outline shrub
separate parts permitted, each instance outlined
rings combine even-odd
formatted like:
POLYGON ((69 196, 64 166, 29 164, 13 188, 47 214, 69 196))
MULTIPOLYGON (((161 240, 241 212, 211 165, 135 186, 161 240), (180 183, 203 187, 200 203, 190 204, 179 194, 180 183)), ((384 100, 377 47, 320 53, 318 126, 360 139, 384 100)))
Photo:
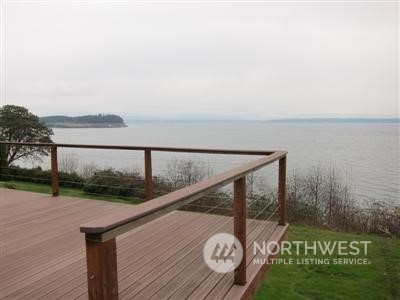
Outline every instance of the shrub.
POLYGON ((82 189, 84 185, 85 181, 84 179, 75 172, 71 173, 61 172, 59 172, 59 185, 63 187, 74 188, 78 189, 82 189))
POLYGON ((93 173, 95 174, 88 178, 83 188, 86 193, 109 195, 128 197, 144 198, 144 180, 139 174, 135 173, 131 173, 123 172, 112 169, 106 169, 102 170, 98 170, 93 173))
MULTIPOLYGON (((16 166, 10 166, 12 167, 2 168, 0 174, 0 179, 6 181, 19 181, 36 183, 43 184, 51 184, 51 170, 43 170, 39 167, 29 169, 16 166)), ((59 185, 62 187, 78 188, 78 189, 82 188, 84 183, 84 179, 75 173, 71 173, 59 172, 59 185)))

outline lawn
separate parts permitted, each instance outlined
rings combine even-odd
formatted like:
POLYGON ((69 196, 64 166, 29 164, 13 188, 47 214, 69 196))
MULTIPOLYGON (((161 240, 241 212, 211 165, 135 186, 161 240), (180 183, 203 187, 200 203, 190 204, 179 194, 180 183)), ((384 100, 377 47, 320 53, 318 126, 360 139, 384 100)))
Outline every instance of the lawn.
MULTIPOLYGON (((113 202, 131 204, 137 204, 143 202, 139 199, 127 198, 115 196, 89 194, 79 189, 60 187, 59 189, 60 195, 74 197, 82 198, 99 200, 103 200, 113 202)), ((0 181, 0 187, 4 187, 9 188, 21 190, 42 193, 51 194, 51 185, 33 183, 16 181, 0 181)))
POLYGON ((308 254, 292 255, 285 254, 279 257, 289 259, 316 258, 329 259, 330 265, 307 264, 297 264, 287 265, 283 264, 273 265, 271 270, 257 294, 255 299, 374 299, 400 299, 400 239, 373 235, 346 233, 300 226, 289 226, 289 240, 294 241, 371 241, 368 247, 368 253, 365 257, 364 252, 358 258, 366 258, 370 264, 364 265, 333 265, 333 259, 342 257, 353 258, 353 256, 339 256, 336 250, 332 256, 324 255, 317 250, 316 256, 308 254))

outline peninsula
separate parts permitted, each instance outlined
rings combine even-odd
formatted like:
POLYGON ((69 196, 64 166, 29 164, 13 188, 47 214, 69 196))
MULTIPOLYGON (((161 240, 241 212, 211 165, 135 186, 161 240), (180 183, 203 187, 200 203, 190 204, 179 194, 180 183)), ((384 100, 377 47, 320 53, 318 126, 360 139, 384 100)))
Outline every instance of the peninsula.
POLYGON ((49 127, 54 128, 116 128, 127 127, 123 120, 120 116, 111 114, 99 114, 95 115, 89 115, 79 116, 73 117, 60 115, 52 116, 41 117, 40 121, 44 123, 49 127))

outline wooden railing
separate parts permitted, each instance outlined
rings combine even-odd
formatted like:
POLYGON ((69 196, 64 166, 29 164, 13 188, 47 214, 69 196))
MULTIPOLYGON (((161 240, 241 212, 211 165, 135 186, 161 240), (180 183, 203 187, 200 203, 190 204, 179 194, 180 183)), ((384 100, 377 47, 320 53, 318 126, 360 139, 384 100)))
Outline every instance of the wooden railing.
POLYGON ((260 156, 269 155, 277 151, 240 150, 214 149, 186 148, 158 147, 111 145, 94 145, 76 144, 54 143, 32 143, 10 142, 0 141, 0 145, 7 145, 20 147, 24 146, 35 147, 44 147, 50 149, 51 165, 51 175, 52 192, 53 196, 59 196, 58 164, 57 153, 58 148, 94 149, 109 150, 121 150, 144 151, 145 188, 145 200, 152 200, 153 191, 152 168, 152 152, 166 152, 187 153, 210 154, 242 155, 258 155, 260 156))
POLYGON ((278 200, 279 204, 279 225, 285 225, 286 155, 287 151, 262 151, 240 150, 210 149, 178 148, 133 146, 84 145, 78 144, 49 144, 0 142, 0 144, 5 144, 17 146, 33 146, 50 148, 51 156, 52 191, 53 196, 59 196, 58 179, 57 148, 75 148, 144 151, 145 187, 146 200, 152 200, 129 208, 123 213, 116 214, 81 225, 80 232, 85 233, 89 299, 118 299, 117 253, 116 248, 116 237, 138 226, 142 225, 198 199, 205 195, 229 184, 234 183, 234 234, 241 243, 244 251, 242 263, 235 269, 234 284, 245 285, 246 279, 246 176, 274 162, 279 160, 278 200), (153 151, 216 154, 243 155, 256 155, 262 157, 220 174, 214 176, 192 185, 154 199, 152 199, 153 188, 152 179, 152 162, 151 155, 153 151))

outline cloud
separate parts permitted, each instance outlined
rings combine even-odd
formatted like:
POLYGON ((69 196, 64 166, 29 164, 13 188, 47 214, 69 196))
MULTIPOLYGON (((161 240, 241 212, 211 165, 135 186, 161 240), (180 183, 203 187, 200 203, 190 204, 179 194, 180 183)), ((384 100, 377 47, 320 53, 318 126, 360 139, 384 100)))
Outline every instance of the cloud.
POLYGON ((4 12, 4 61, 2 72, 5 89, 3 101, 27 106, 38 114, 68 113, 125 112, 129 114, 161 115, 222 113, 234 116, 247 115, 270 117, 300 114, 338 113, 353 114, 397 114, 398 108, 398 3, 258 3, 189 4, 175 3, 158 4, 122 3, 64 4, 14 3, 6 2, 4 12))

